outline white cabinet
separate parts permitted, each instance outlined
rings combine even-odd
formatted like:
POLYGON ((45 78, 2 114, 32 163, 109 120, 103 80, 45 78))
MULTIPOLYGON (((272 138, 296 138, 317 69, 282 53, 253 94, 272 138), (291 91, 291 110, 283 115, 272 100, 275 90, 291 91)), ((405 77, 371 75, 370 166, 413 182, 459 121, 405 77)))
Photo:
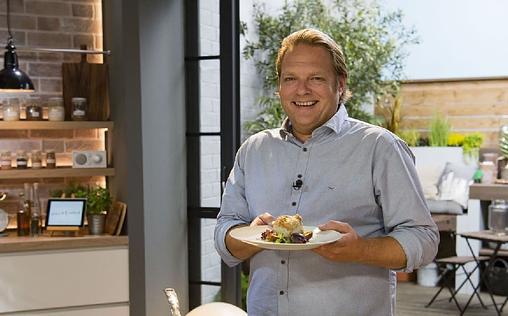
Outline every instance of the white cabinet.
POLYGON ((70 315, 75 316, 82 315, 93 316, 105 315, 112 316, 129 314, 128 250, 127 246, 110 247, 22 252, 6 253, 0 253, 0 315, 19 312, 23 315, 70 315))

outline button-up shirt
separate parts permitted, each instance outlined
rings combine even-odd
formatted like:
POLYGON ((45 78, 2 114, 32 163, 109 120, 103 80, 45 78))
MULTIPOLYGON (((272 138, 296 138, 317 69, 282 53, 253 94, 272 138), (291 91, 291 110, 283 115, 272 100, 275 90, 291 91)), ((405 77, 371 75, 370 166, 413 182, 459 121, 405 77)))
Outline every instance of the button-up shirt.
MULTIPOLYGON (((275 216, 300 213, 305 225, 314 226, 333 220, 348 222, 362 238, 390 236, 399 242, 407 258, 406 272, 433 261, 439 241, 437 228, 430 216, 414 166, 414 157, 405 143, 387 130, 348 117, 345 107, 341 106, 338 112, 325 124, 314 130, 310 139, 303 144, 291 134, 291 125, 287 120, 281 128, 263 131, 248 138, 238 151, 233 169, 227 182, 215 231, 215 245, 224 262, 230 266, 240 264, 240 260, 231 255, 224 242, 227 231, 237 225, 248 224, 258 215, 268 212, 275 216), (301 186, 295 185, 297 180, 301 180, 301 186)), ((247 301, 248 315, 394 315, 396 279, 394 270, 370 265, 330 261, 312 251, 285 251, 263 250, 250 258, 250 279, 247 301)))

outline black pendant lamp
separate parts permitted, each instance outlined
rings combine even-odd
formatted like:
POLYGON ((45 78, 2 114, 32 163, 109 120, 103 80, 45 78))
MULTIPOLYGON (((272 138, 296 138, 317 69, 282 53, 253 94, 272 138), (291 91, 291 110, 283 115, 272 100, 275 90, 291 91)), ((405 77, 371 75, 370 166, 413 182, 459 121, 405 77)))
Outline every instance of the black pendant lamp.
POLYGON ((14 42, 10 27, 10 0, 7 0, 7 14, 6 18, 7 22, 8 36, 5 55, 4 53, 4 68, 0 72, 0 92, 34 92, 34 87, 33 83, 26 73, 19 69, 18 59, 14 42))

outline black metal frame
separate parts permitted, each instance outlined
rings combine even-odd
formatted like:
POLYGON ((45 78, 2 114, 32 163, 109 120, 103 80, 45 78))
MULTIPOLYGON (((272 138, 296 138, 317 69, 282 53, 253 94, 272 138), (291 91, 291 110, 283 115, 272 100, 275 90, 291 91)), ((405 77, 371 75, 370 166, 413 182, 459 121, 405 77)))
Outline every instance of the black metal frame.
POLYGON ((202 280, 201 271, 201 218, 216 218, 220 208, 200 207, 200 138, 210 136, 220 136, 221 146, 221 181, 225 182, 234 162, 234 157, 240 143, 240 112, 239 108, 240 100, 240 77, 239 73, 240 67, 239 61, 240 55, 239 43, 240 25, 238 0, 220 0, 220 55, 214 56, 199 56, 199 0, 186 0, 185 5, 185 28, 186 100, 187 113, 186 118, 187 160, 187 180, 189 271, 189 308, 193 308, 201 304, 201 285, 210 285, 221 286, 222 300, 241 307, 240 268, 227 268, 222 262, 221 277, 222 283, 202 280), (199 122, 200 101, 199 86, 200 80, 199 63, 203 60, 220 60, 220 121, 220 133, 205 133, 200 131, 199 122))

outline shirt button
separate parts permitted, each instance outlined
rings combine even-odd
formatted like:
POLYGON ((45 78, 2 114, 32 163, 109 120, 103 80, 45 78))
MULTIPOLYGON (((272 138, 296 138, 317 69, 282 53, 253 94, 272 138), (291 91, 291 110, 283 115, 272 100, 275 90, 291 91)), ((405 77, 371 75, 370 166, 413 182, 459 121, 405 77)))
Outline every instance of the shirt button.
POLYGON ((292 206, 296 206, 297 203, 296 202, 292 202, 292 206))
POLYGON ((307 152, 307 148, 305 146, 303 149, 304 152, 307 152))
POLYGON ((281 264, 285 264, 287 262, 285 260, 281 260, 281 264))
POLYGON ((279 293, 280 295, 284 295, 285 293, 282 289, 279 293))

